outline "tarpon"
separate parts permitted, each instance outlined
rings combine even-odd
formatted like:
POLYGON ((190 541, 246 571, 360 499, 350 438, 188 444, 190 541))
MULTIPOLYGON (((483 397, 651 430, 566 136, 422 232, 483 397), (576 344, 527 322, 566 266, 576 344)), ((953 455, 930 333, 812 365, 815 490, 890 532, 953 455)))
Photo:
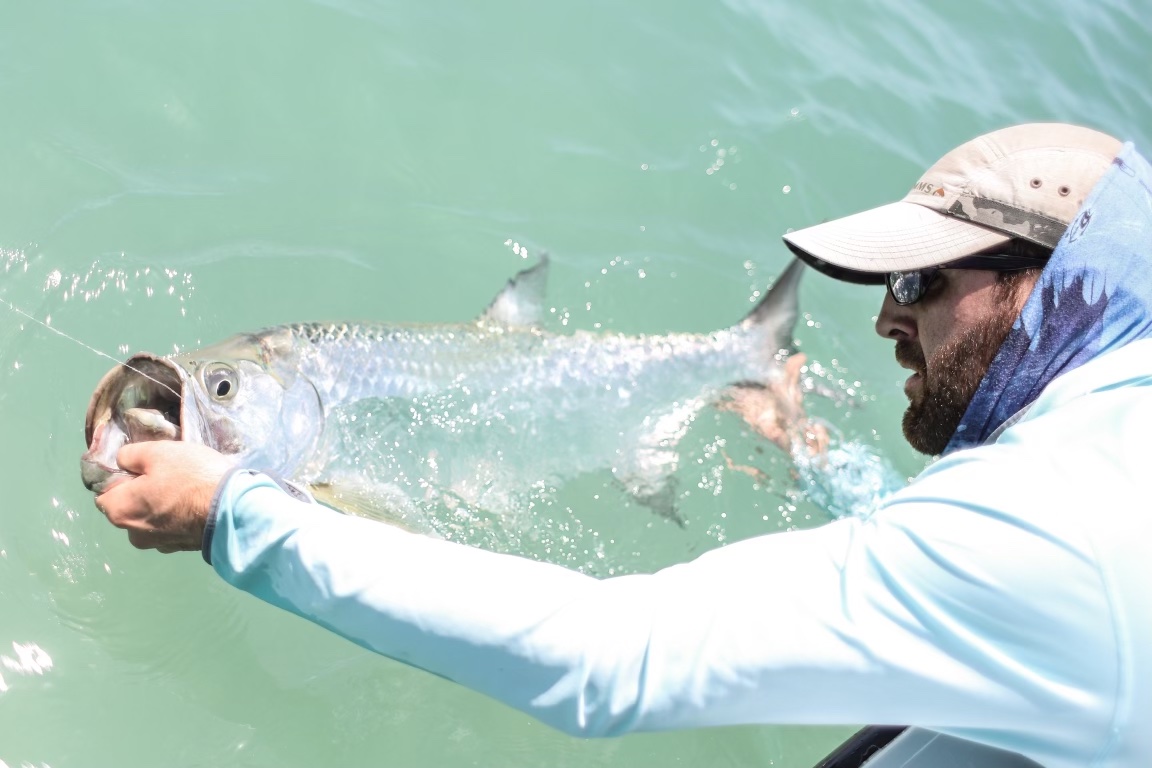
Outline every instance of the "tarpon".
POLYGON ((449 498, 498 512, 517 491, 558 484, 585 472, 609 469, 630 496, 659 512, 674 517, 676 446, 697 412, 738 382, 769 382, 782 375, 781 361, 791 349, 802 263, 792 262, 761 301, 736 325, 706 334, 627 335, 581 331, 559 335, 542 330, 547 259, 514 277, 479 318, 471 323, 433 325, 328 323, 284 325, 239 335, 211 346, 166 357, 141 352, 106 374, 96 388, 87 410, 82 475, 85 486, 98 493, 124 473, 116 464, 116 452, 129 441, 184 440, 209 445, 245 466, 269 471, 312 491, 318 499, 340 510, 391 518, 417 528, 430 527, 415 509, 429 500, 449 498))

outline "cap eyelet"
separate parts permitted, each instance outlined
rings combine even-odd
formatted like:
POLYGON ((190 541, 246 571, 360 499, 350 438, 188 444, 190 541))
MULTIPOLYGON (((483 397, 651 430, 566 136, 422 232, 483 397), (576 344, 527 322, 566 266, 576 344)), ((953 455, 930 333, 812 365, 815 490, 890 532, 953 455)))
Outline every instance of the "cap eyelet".
POLYGON ((1033 188, 1037 188, 1041 187, 1042 183, 1041 179, 1037 178, 1033 178, 1030 182, 1030 186, 1033 188))
POLYGON ((1058 193, 1061 196, 1068 196, 1071 192, 1070 188, 1066 185, 1059 186, 1058 193))

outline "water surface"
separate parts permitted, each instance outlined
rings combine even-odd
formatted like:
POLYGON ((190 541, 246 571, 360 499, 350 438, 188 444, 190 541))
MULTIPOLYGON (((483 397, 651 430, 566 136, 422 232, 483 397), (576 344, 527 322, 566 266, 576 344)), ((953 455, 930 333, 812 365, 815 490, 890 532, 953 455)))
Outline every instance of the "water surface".
MULTIPOLYGON (((568 3, 323 0, 176 3, 166 0, 49 1, 0 9, 0 299, 112 356, 187 349, 245 329, 303 320, 464 321, 478 314, 508 277, 543 250, 551 255, 552 330, 707 331, 734 323, 787 261, 781 233, 902 196, 926 165, 964 139, 1014 122, 1051 119, 1087 124, 1149 146, 1148 3, 1139 0, 1023 5, 872 2, 568 3)), ((138 553, 96 513, 77 471, 85 406, 109 361, 0 305, 0 458, 7 497, 0 519, 0 762, 8 766, 607 765, 811 766, 852 728, 744 727, 577 741, 449 683, 380 658, 226 587, 197 557, 138 553)), ((523 552, 600 574, 659 568, 739 538, 824 522, 828 515, 789 489, 787 464, 724 417, 707 416, 688 432, 682 503, 684 529, 623 503, 604 476, 587 476, 556 490, 534 524, 539 535, 514 542, 523 552), (769 473, 764 484, 726 468, 717 439, 736 457, 769 473)), ((829 389, 852 392, 849 405, 814 397, 811 408, 908 476, 924 464, 899 438, 903 375, 871 328, 881 294, 809 275, 801 290, 806 316, 797 336, 829 389)), ((789 584, 731 584, 751 596, 789 584)))

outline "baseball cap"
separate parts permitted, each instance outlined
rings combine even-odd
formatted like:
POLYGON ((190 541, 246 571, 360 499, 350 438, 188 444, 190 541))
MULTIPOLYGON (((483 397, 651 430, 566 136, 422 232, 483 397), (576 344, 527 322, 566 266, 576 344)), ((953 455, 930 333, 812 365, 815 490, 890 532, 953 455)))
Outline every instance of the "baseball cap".
POLYGON ((912 270, 943 264, 1003 246, 1018 238, 1052 249, 1075 217, 1081 205, 1121 149, 1121 141, 1091 128, 1059 123, 1036 123, 1008 127, 974 138, 949 152, 928 169, 901 201, 786 234, 783 240, 796 255, 817 269, 839 279, 857 283, 882 283, 887 272, 912 270))

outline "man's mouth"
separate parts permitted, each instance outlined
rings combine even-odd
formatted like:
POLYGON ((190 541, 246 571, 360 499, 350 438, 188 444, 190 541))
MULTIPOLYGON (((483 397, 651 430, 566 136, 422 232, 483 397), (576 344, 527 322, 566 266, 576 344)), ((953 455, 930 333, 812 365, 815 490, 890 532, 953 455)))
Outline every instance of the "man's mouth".
POLYGON ((913 399, 913 394, 922 391, 926 374, 926 362, 921 349, 912 342, 902 341, 896 343, 895 356, 898 365, 913 372, 905 382, 904 391, 908 399, 913 399))

